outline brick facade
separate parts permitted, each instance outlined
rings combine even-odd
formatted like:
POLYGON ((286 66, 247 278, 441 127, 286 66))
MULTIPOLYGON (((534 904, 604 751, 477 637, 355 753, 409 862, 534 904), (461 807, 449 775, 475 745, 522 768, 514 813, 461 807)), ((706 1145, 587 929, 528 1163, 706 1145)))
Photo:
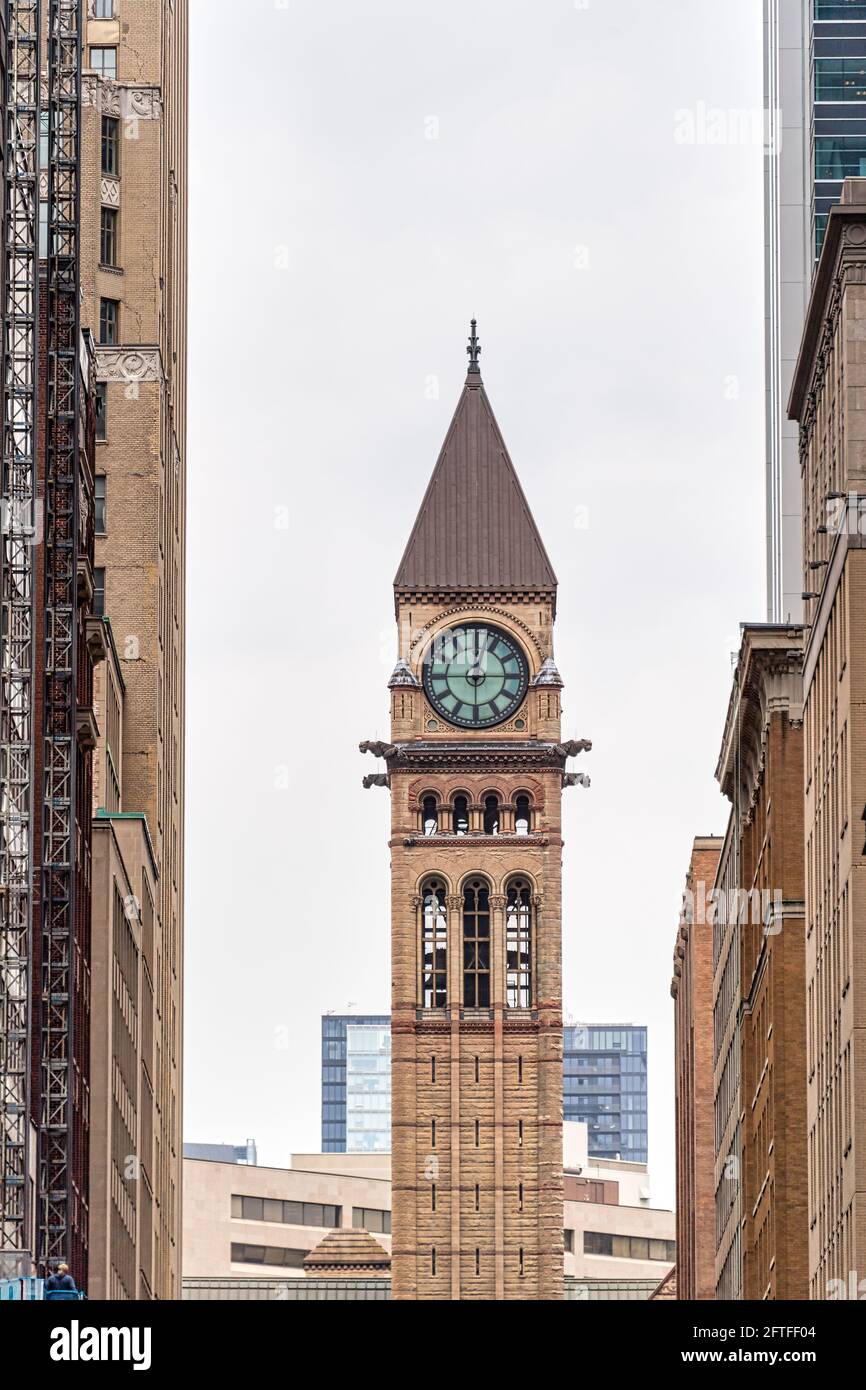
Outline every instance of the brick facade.
POLYGON ((841 203, 832 209, 814 285, 788 411, 800 425, 800 457, 803 482, 804 566, 808 636, 804 662, 808 1191, 809 1271, 811 1298, 847 1296, 866 1276, 866 963, 866 853, 863 821, 866 799, 866 398, 866 180, 852 178, 844 183, 841 203))
POLYGON ((715 929, 716 1097, 717 1296, 755 1300, 807 1298, 806 1190, 804 1185, 806 1088, 803 827, 802 628, 749 625, 744 628, 717 776, 732 806, 731 821, 721 859, 713 910, 718 919, 715 929))
POLYGON ((713 1034, 709 1025, 712 1013, 712 930, 700 908, 714 885, 723 841, 714 837, 697 837, 693 844, 675 950, 671 988, 675 1014, 675 1075, 676 1141, 677 1297, 684 1300, 712 1299, 715 1291, 714 1248, 715 1207, 713 1185, 714 1139, 713 1116, 713 1034))

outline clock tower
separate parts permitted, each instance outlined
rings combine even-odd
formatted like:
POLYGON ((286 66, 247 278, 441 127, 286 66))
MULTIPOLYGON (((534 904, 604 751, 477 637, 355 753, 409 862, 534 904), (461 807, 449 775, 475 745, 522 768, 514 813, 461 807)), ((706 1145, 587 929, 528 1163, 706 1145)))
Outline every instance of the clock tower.
POLYGON ((560 741, 561 680, 552 656, 557 582, 482 384, 474 320, 466 382, 398 570, 394 590, 400 656, 391 679, 391 742, 360 745, 385 760, 387 771, 365 778, 366 785, 387 785, 391 791, 392 937, 392 1287, 394 1299, 561 1299, 563 1294, 561 915, 561 793, 564 786, 588 780, 565 771, 566 760, 590 744, 560 741))

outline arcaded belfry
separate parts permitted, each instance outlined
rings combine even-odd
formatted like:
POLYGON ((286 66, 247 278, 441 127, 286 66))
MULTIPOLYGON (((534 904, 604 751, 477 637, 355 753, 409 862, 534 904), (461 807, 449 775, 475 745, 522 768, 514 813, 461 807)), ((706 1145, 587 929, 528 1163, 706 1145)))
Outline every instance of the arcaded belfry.
POLYGON ((557 582, 483 387, 473 320, 466 382, 394 582, 400 656, 391 679, 391 743, 360 746, 385 760, 387 770, 364 780, 390 786, 392 801, 392 1289, 397 1299, 558 1299, 563 1297, 561 924, 561 794, 563 786, 588 779, 564 772, 567 758, 591 746, 586 741, 560 742, 561 680, 552 656, 557 582))

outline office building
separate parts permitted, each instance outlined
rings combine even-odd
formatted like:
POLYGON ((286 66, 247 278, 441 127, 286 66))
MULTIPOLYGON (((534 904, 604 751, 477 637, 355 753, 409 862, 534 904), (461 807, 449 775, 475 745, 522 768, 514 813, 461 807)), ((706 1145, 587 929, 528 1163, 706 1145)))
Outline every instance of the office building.
POLYGON ((693 842, 674 954, 671 993, 674 1000, 675 1033, 674 1038, 675 1078, 677 1272, 678 1297, 688 1301, 713 1299, 715 1291, 715 1205, 713 1175, 715 1155, 713 1113, 714 1108, 712 1011, 713 947, 712 925, 707 920, 706 907, 714 888, 723 841, 716 837, 697 837, 693 842))
POLYGON ((803 485, 803 546, 809 578, 803 671, 805 820, 805 979, 807 1051, 808 1288, 813 1299, 829 1298, 863 1278, 866 1261, 866 1115, 862 1099, 866 1072, 866 890, 863 817, 866 804, 866 666, 863 647, 866 628, 866 414, 863 397, 866 386, 866 178, 845 180, 841 202, 830 211, 789 404, 791 418, 798 424, 803 485))
POLYGON ((564 1119, 588 1124, 590 1155, 638 1163, 647 1163, 647 1031, 645 1027, 628 1024, 577 1024, 564 1027, 563 1052, 564 1119))
POLYGON ((187 133, 188 0, 102 0, 88 6, 84 39, 81 120, 81 286, 84 311, 97 330, 97 413, 95 602, 113 634, 113 662, 96 721, 109 750, 95 807, 95 827, 112 820, 115 853, 126 854, 120 818, 137 818, 138 838, 131 863, 104 879, 105 891, 126 880, 127 915, 118 917, 111 898, 94 908, 94 949, 110 964, 123 940, 128 1015, 139 1009, 134 1055, 98 1069, 102 1084, 91 1096, 93 1123, 106 1133, 117 1132, 110 1115, 122 1114, 128 1135, 107 1154, 91 1150, 92 1180, 101 1183, 106 1167, 110 1205, 100 1204, 94 1238, 100 1254, 97 1281, 122 1228, 126 1274, 110 1273, 116 1297, 175 1298, 180 1290, 183 925, 183 845, 186 441, 187 133), (127 924, 110 942, 96 937, 111 924, 127 924), (128 1260, 130 1246, 138 1252, 134 1271, 128 1260))
POLYGON ((391 1052, 390 1019, 389 1015, 329 1015, 322 1016, 322 1152, 389 1152, 391 1145, 391 1052))
POLYGON ((716 1236, 716 1298, 791 1300, 807 1298, 806 1148, 806 1084, 803 805, 803 629, 798 626, 744 625, 716 772, 717 779, 732 808, 728 833, 722 845, 713 904, 713 997, 716 1236))
POLYGON ((844 177, 866 174, 866 2, 853 0, 764 0, 764 103, 767 117, 764 159, 765 249, 766 469, 768 619, 777 623, 802 619, 803 557, 801 538, 801 490, 796 425, 787 418, 787 404, 815 265, 825 232, 829 209, 839 198, 844 177))

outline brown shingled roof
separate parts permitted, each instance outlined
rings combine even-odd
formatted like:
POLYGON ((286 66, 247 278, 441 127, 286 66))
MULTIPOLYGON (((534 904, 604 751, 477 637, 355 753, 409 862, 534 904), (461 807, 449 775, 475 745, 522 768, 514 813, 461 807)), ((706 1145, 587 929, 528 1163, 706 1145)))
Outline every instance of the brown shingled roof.
POLYGON ((308 1253, 304 1260, 304 1268, 307 1274, 351 1277, 355 1275, 387 1277, 390 1272, 390 1255, 385 1249, 365 1228, 340 1228, 330 1231, 318 1245, 308 1253))
POLYGON ((470 371, 395 579, 395 590, 522 591, 555 593, 557 581, 478 373, 470 371))

